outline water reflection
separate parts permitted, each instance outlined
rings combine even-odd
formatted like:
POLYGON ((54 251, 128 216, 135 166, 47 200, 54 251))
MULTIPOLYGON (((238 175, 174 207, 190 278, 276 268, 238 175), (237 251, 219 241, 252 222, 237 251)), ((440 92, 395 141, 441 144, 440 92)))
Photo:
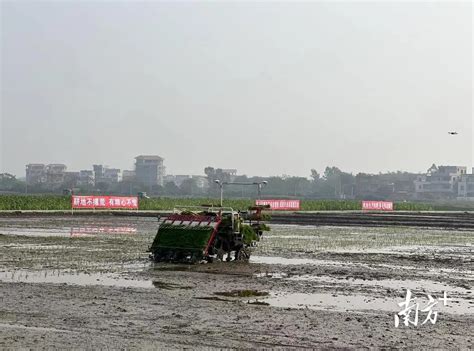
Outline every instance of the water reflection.
POLYGON ((81 227, 71 227, 70 234, 72 237, 77 236, 87 236, 101 234, 137 234, 137 228, 132 226, 83 226, 81 227))
MULTIPOLYGON (((258 300, 268 303, 270 306, 288 308, 305 308, 317 310, 331 310, 343 312, 348 311, 376 311, 399 312, 399 308, 398 303, 402 301, 402 298, 376 297, 370 297, 358 295, 346 295, 330 293, 272 293, 271 297, 258 300)), ((471 302, 463 299, 454 299, 446 306, 440 305, 438 309, 439 313, 460 314, 473 314, 474 308, 471 302)), ((428 303, 428 297, 419 296, 417 301, 424 306, 428 303)))
POLYGON ((42 270, 38 271, 20 270, 14 270, 12 271, 4 271, 0 272, 0 282, 7 282, 40 283, 64 284, 85 286, 90 285, 98 285, 118 287, 152 288, 154 287, 152 280, 138 280, 125 278, 117 274, 107 273, 90 273, 68 272, 57 270, 42 270))

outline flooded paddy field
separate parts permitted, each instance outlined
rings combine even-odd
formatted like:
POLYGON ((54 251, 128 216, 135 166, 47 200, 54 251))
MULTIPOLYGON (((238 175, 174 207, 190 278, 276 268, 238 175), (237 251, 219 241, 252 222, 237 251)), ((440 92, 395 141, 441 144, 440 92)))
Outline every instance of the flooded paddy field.
POLYGON ((74 347, 105 348, 301 348, 354 349, 367 348, 470 349, 474 342, 474 231, 392 226, 388 227, 273 225, 253 253, 249 263, 223 262, 196 265, 156 264, 149 261, 147 250, 156 232, 158 219, 151 217, 77 216, 2 216, 0 220, 0 348, 70 348, 74 347), (405 299, 408 288, 419 303, 419 321, 417 326, 401 324, 395 328, 395 315, 404 308, 399 306, 405 299), (429 295, 438 302, 431 310, 437 312, 437 323, 425 322, 428 312, 421 311, 430 303, 429 295))

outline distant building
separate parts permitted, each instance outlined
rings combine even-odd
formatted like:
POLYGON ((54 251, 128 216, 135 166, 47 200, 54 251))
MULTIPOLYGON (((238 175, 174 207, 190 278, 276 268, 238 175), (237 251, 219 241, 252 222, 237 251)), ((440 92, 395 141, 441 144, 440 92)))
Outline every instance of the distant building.
MULTIPOLYGON (((474 174, 466 174, 462 175, 458 183, 458 200, 474 200, 474 174)), ((474 173, 474 169, 473 168, 473 173, 474 173)))
POLYGON ((61 186, 66 180, 66 171, 67 167, 63 164, 26 164, 26 181, 28 185, 34 185, 43 184, 50 188, 57 188, 61 186))
POLYGON ((69 188, 73 188, 79 184, 80 182, 80 172, 64 172, 64 181, 60 184, 63 185, 65 187, 69 188))
POLYGON ((113 183, 118 183, 121 179, 121 171, 120 169, 110 168, 105 168, 104 172, 104 176, 103 178, 106 182, 113 183))
POLYGON ((414 182, 415 186, 416 198, 421 199, 425 198, 432 199, 454 198, 458 196, 459 187, 458 184, 461 180, 461 178, 467 174, 467 168, 463 166, 442 166, 436 167, 436 165, 432 165, 425 175, 419 175, 414 182))
POLYGON ((44 183, 46 182, 46 165, 44 164, 27 164, 26 167, 26 182, 28 185, 32 185, 44 183))
POLYGON ((194 179, 196 183, 195 183, 197 187, 201 189, 205 189, 209 188, 209 184, 208 179, 206 176, 196 175, 192 175, 192 179, 194 179))
POLYGON ((103 165, 99 165, 95 164, 97 165, 93 165, 94 179, 95 184, 97 185, 98 183, 103 181, 104 175, 104 167, 103 165))
POLYGON ((135 168, 136 180, 148 186, 157 185, 163 186, 164 177, 165 173, 163 163, 164 159, 162 157, 155 155, 140 155, 135 158, 135 168))
POLYGON ((100 183, 116 183, 120 181, 121 179, 121 170, 119 169, 113 168, 109 168, 103 165, 93 165, 94 182, 96 186, 100 183))
MULTIPOLYGON (((414 182, 419 175, 417 174, 405 172, 389 172, 391 173, 375 174, 377 175, 361 173, 357 174, 355 178, 354 191, 354 197, 360 199, 371 200, 369 199, 380 200, 388 199, 393 200, 409 200, 413 198, 415 189, 414 182)), ((343 188, 347 193, 348 187, 343 188)))
POLYGON ((48 164, 46 167, 46 183, 48 187, 55 188, 60 186, 65 182, 65 178, 67 166, 63 164, 48 164))
POLYGON ((237 169, 222 169, 222 173, 228 174, 229 175, 229 179, 231 182, 234 181, 237 176, 237 169))
POLYGON ((180 187, 182 183, 186 180, 190 179, 193 177, 190 175, 175 175, 174 183, 179 187, 180 187))
POLYGON ((168 175, 168 174, 163 177, 163 183, 166 184, 171 182, 176 184, 175 181, 175 175, 168 175))
POLYGON ((124 181, 131 182, 135 180, 136 176, 136 175, 135 171, 131 170, 123 170, 122 175, 122 181, 124 181))
POLYGON ((94 181, 94 171, 90 170, 81 170, 79 173, 79 178, 78 185, 85 186, 93 186, 95 182, 94 181))

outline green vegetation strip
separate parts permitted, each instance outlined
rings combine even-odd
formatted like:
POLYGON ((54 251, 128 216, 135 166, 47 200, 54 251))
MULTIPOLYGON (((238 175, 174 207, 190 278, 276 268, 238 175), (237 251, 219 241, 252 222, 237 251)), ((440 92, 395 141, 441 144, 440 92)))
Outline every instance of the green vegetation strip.
MULTIPOLYGON (((42 196, 0 195, 0 210, 71 210, 71 198, 67 196, 41 195, 42 196)), ((139 210, 171 210, 176 206, 198 206, 204 204, 213 204, 217 206, 219 202, 215 199, 203 198, 181 198, 177 199, 173 198, 153 198, 149 199, 139 199, 139 210)), ((308 211, 345 210, 361 210, 361 201, 357 200, 301 200, 301 211, 308 211)), ((420 203, 403 202, 401 203, 395 203, 395 210, 413 211, 446 210, 453 209, 458 210, 461 208, 452 208, 447 205, 443 205, 442 208, 432 205, 420 203)), ((236 209, 246 209, 250 206, 254 205, 254 200, 250 199, 229 199, 224 201, 224 206, 236 209)))
POLYGON ((71 198, 67 196, 57 196, 49 195, 39 196, 5 195, 0 195, 0 210, 71 210, 71 198))

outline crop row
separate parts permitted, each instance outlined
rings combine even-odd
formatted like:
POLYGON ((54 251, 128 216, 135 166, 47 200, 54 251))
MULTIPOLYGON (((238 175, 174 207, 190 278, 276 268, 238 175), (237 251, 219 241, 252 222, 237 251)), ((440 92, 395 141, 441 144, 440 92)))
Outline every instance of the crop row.
MULTIPOLYGON (((71 198, 67 196, 54 196, 50 195, 34 196, 6 195, 0 195, 0 210, 67 210, 71 209, 71 198)), ((140 210, 171 210, 176 206, 183 206, 218 205, 218 200, 214 199, 198 198, 152 198, 150 199, 140 199, 139 204, 140 210)), ((361 202, 356 200, 301 200, 301 211, 349 210, 361 210, 361 202)), ((402 202, 400 203, 395 203, 395 210, 417 211, 430 210, 434 210, 431 205, 419 203, 402 202)), ((245 209, 254 204, 254 200, 248 199, 226 199, 223 205, 227 207, 231 207, 235 209, 245 209)))

